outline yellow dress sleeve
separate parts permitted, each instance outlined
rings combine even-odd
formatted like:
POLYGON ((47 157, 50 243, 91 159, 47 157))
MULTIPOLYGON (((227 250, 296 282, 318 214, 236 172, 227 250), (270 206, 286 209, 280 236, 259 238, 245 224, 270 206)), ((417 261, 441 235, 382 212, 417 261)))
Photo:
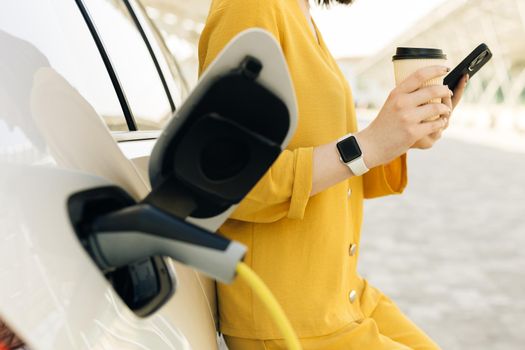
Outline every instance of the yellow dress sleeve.
POLYGON ((245 221, 263 223, 274 222, 284 217, 292 219, 302 219, 309 199, 312 187, 313 159, 313 147, 297 148, 294 151, 288 150, 283 151, 276 161, 251 191, 243 200, 230 218, 245 221))
POLYGON ((401 194, 407 185, 407 167, 406 154, 404 154, 388 164, 377 167, 372 169, 363 176, 364 196, 366 198, 374 198, 394 194, 401 194))
MULTIPOLYGON (((232 219, 250 222, 266 223, 273 222, 285 217, 293 219, 302 219, 311 192, 313 169, 313 147, 305 147, 291 150, 283 151, 268 171, 239 205, 231 216, 232 219)), ((245 29, 256 27, 267 30, 280 42, 279 28, 281 27, 281 19, 276 0, 213 0, 209 16, 199 42, 199 74, 201 74, 230 40, 245 29)))

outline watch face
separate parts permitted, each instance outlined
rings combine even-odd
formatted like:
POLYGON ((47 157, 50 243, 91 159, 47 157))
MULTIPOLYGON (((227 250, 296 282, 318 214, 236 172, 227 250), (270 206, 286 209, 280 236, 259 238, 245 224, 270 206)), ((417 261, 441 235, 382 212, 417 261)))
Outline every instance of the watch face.
POLYGON ((356 139, 354 136, 351 136, 337 143, 337 148, 339 152, 344 163, 350 162, 362 156, 362 153, 360 149, 356 139))

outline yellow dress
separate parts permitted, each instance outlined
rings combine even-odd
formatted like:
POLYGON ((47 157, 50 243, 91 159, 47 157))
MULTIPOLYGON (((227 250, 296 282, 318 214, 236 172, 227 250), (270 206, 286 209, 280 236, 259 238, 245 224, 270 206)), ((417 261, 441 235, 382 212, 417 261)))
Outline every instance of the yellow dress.
MULTIPOLYGON (((296 0, 213 0, 208 18, 199 43, 199 69, 201 74, 227 43, 239 32, 252 27, 262 28, 273 34, 284 52, 295 89, 299 110, 298 128, 288 147, 220 229, 221 234, 245 244, 249 248, 245 261, 267 284, 279 301, 304 345, 305 339, 326 339, 326 336, 343 334, 342 349, 350 349, 348 334, 354 334, 365 348, 380 348, 364 341, 379 342, 396 338, 395 332, 385 336, 378 324, 371 316, 383 305, 392 311, 386 316, 398 315, 391 322, 402 324, 403 315, 381 292, 368 284, 357 272, 357 267, 363 199, 401 193, 407 182, 406 159, 404 155, 387 165, 375 168, 361 177, 353 177, 310 197, 312 181, 313 148, 333 141, 344 135, 357 130, 356 116, 350 87, 319 34, 319 43, 313 34, 296 0)), ((227 337, 230 349, 282 348, 281 336, 264 307, 252 294, 251 290, 239 280, 230 285, 218 284, 220 328, 227 337)), ((437 349, 422 332, 406 320, 411 326, 400 331, 405 335, 413 331, 430 346, 420 349, 437 349)), ((309 348, 316 349, 339 349, 335 345, 326 347, 320 343, 309 348)), ((385 348, 393 349, 392 343, 385 348)))

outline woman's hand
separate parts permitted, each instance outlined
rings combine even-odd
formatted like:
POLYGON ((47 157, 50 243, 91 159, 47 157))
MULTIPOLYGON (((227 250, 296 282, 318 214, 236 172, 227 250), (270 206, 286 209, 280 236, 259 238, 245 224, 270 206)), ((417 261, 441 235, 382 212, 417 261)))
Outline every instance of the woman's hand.
MULTIPOLYGON (((453 108, 452 92, 444 85, 439 85, 423 87, 426 81, 445 75, 449 70, 446 66, 431 66, 420 69, 411 75, 394 89, 390 94, 378 115, 368 127, 355 135, 363 152, 365 164, 370 168, 387 163, 404 153, 419 140, 425 139, 431 135, 440 131, 447 125, 444 116, 449 117, 453 108), (436 103, 424 104, 429 101, 437 98, 442 99, 443 103, 436 103), (436 115, 441 116, 435 121, 422 122, 426 119, 436 115), (452 107, 446 103, 447 97, 451 101, 452 107)), ((455 96, 456 101, 460 100, 455 96)))
MULTIPOLYGON (((440 139, 444 130, 448 127, 449 122, 451 115, 442 115, 442 116, 446 122, 444 127, 440 130, 431 134, 416 142, 411 148, 423 149, 427 149, 432 147, 435 142, 440 139)), ((447 97, 443 98, 442 102, 448 106, 453 111, 460 101, 462 97, 466 87, 469 77, 468 75, 464 75, 461 80, 456 87, 454 93, 452 97, 447 97)))

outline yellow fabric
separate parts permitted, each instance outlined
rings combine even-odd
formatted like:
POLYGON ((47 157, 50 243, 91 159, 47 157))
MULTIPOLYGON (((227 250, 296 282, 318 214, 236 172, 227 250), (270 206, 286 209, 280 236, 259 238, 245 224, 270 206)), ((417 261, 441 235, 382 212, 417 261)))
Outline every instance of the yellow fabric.
POLYGON ((287 348, 289 350, 301 350, 301 346, 298 338, 293 329, 282 308, 269 289, 256 273, 243 263, 241 261, 237 266, 236 270, 237 274, 237 278, 243 279, 251 288, 253 293, 265 304, 267 312, 272 316, 274 322, 280 330, 287 348))
MULTIPOLYGON (((379 300, 375 309, 361 321, 352 323, 333 333, 321 336, 299 339, 304 350, 361 350, 365 349, 384 350, 436 350, 440 348, 404 315, 392 301, 383 295, 379 300)), ((262 340, 225 336, 229 350, 285 350, 286 346, 282 340, 262 340)))
MULTIPOLYGON (((214 0, 199 43, 199 68, 202 73, 220 51, 236 34, 250 27, 258 27, 269 31, 280 43, 287 61, 296 92, 299 110, 298 128, 288 147, 220 229, 221 233, 246 245, 249 249, 245 261, 267 284, 283 307, 299 337, 313 337, 334 332, 364 317, 362 308, 374 308, 381 294, 371 287, 364 292, 365 282, 356 272, 357 256, 349 256, 349 245, 359 243, 363 199, 399 193, 406 187, 406 157, 402 156, 388 165, 373 169, 362 177, 353 177, 311 197, 313 153, 313 147, 331 142, 344 135, 357 129, 354 105, 349 86, 319 34, 320 44, 315 38, 296 0, 214 0), (351 290, 356 290, 359 296, 352 304, 348 296, 351 290), (350 188, 353 195, 346 196, 350 188)), ((218 290, 221 331, 228 335, 245 338, 276 339, 282 337, 262 304, 253 295, 249 287, 237 281, 230 285, 218 284, 218 290)))

